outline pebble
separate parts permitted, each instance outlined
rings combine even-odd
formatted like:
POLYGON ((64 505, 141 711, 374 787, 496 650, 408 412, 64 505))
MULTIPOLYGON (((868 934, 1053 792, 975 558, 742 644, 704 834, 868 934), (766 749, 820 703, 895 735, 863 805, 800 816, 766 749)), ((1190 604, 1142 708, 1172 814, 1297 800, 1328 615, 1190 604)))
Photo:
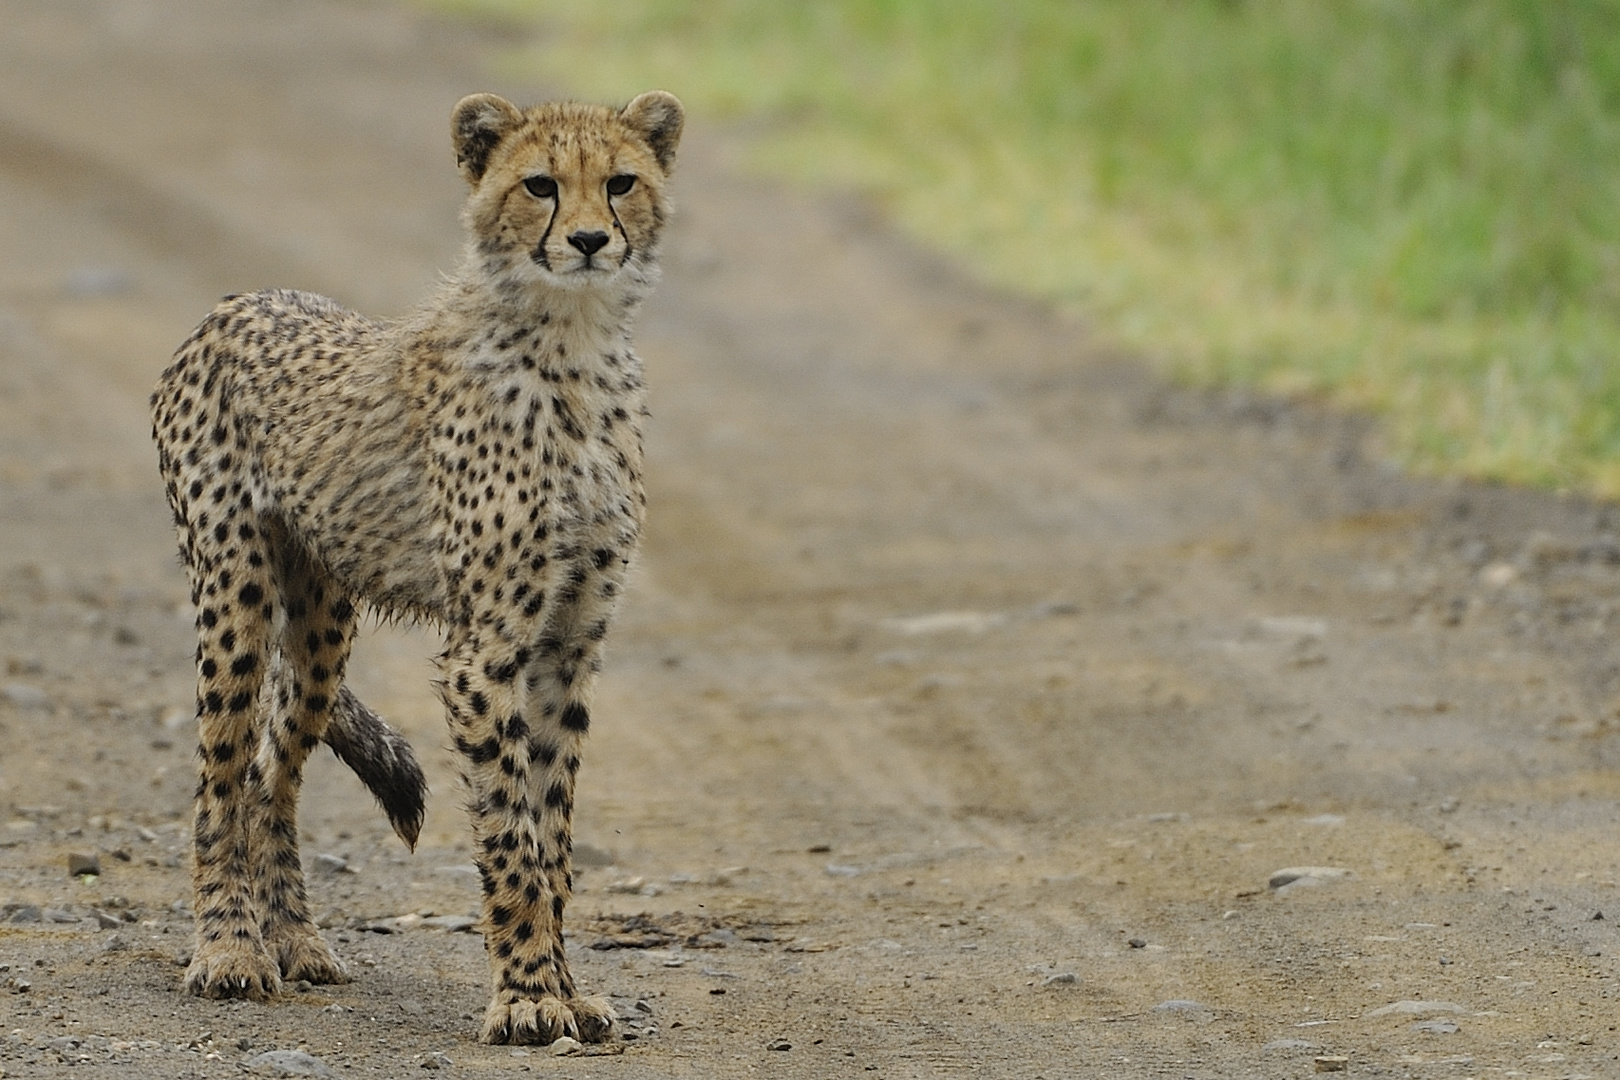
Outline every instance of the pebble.
POLYGON ((766 1049, 770 1051, 786 1051, 791 1050, 791 1043, 782 1039, 776 1039, 766 1045, 766 1049))
POLYGON ((19 709, 29 709, 48 710, 51 706, 51 700, 45 691, 29 684, 18 682, 9 682, 0 687, 0 697, 19 709))
POLYGON ((335 1076, 331 1069, 320 1059, 304 1051, 283 1049, 264 1052, 243 1062, 243 1067, 252 1072, 271 1077, 306 1077, 331 1078, 335 1076))
POLYGON ((453 1063, 452 1059, 442 1052, 431 1052, 424 1056, 420 1066, 424 1069, 435 1070, 449 1068, 453 1063))
POLYGON ((421 925, 441 929, 451 933, 474 932, 478 921, 475 917, 466 915, 442 915, 426 917, 421 920, 421 925))
POLYGON ((74 878, 85 874, 98 876, 102 873, 98 855, 94 853, 74 853, 67 854, 67 865, 69 876, 74 878))
POLYGON ((1344 868, 1316 866, 1299 866, 1284 868, 1273 872, 1268 879, 1268 886, 1273 889, 1280 890, 1286 887, 1307 887, 1319 885, 1350 876, 1352 871, 1344 868))
POLYGON ((1077 985, 1079 981, 1077 974, 1073 972, 1062 972, 1049 975, 1043 979, 1041 985, 1046 987, 1077 985))
POLYGON ((316 868, 327 874, 348 873, 355 873, 346 859, 340 856, 328 853, 320 853, 315 856, 314 861, 316 868))
POLYGON ((1441 1013, 1462 1013, 1466 1011, 1463 1007, 1454 1003, 1439 1001, 1426 1001, 1402 1000, 1378 1008, 1364 1014, 1365 1017, 1371 1018, 1389 1015, 1410 1016, 1428 1016, 1441 1013))
POLYGON ((1208 1012, 1208 1007, 1198 1002, 1185 999, 1171 999, 1160 1003, 1154 1006, 1151 1011, 1158 1013, 1196 1014, 1208 1012))
POLYGON ((736 933, 728 928, 720 928, 701 934, 691 946, 698 948, 725 948, 737 943, 740 939, 736 933))
POLYGON ((1341 1072, 1347 1070, 1349 1060, 1347 1056, 1335 1055, 1331 1056, 1319 1056, 1314 1059, 1314 1070, 1319 1073, 1330 1072, 1341 1072))
POLYGON ((127 941, 122 935, 115 932, 107 936, 102 943, 102 951, 107 952, 123 951, 128 949, 129 945, 127 941))
POLYGON ((1448 1020, 1438 1019, 1436 1020, 1421 1021, 1412 1025, 1412 1030, 1424 1033, 1442 1035, 1455 1034, 1460 1030, 1458 1023, 1448 1020))
POLYGON ((26 904, 17 907, 10 915, 8 921, 15 923, 36 923, 42 921, 42 910, 39 906, 26 904))
POLYGON ((75 269, 68 274, 63 284, 64 290, 68 295, 77 298, 98 298, 122 295, 132 291, 135 285, 135 279, 130 273, 118 267, 102 266, 84 266, 75 269))
POLYGON ((550 1044, 548 1051, 552 1056, 565 1056, 580 1053, 584 1048, 580 1042, 568 1036, 562 1036, 550 1044))

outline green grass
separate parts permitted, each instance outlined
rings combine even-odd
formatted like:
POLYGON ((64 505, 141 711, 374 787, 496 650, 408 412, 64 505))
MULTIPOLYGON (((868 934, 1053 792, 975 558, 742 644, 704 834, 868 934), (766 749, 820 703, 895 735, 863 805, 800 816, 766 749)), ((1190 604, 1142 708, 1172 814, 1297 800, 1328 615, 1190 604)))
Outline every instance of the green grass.
POLYGON ((624 99, 653 85, 671 90, 709 117, 748 117, 758 166, 810 184, 855 185, 873 194, 901 226, 993 284, 1043 296, 1084 315, 1103 337, 1152 357, 1180 379, 1318 395, 1383 415, 1390 451, 1415 468, 1620 495, 1620 77, 1620 0, 613 0, 439 0, 438 6, 541 25, 545 46, 510 60, 584 95, 624 99))

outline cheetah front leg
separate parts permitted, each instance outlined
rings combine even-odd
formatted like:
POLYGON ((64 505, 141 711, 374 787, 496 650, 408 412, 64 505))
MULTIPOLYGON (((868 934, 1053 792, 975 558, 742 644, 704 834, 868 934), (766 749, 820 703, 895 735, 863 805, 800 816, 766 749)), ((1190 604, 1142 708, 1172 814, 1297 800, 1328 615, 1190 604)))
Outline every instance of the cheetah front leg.
POLYGON ((568 898, 574 780, 588 719, 584 703, 575 699, 564 706, 533 709, 526 684, 545 645, 519 646, 506 639, 482 650, 471 633, 446 654, 444 692, 470 798, 468 803, 474 834, 474 856, 483 886, 483 929, 491 965, 492 995, 481 1034, 484 1042, 545 1045, 564 1035, 586 1041, 603 1041, 612 1031, 612 1011, 603 999, 579 997, 567 964, 562 935, 562 914, 568 898))

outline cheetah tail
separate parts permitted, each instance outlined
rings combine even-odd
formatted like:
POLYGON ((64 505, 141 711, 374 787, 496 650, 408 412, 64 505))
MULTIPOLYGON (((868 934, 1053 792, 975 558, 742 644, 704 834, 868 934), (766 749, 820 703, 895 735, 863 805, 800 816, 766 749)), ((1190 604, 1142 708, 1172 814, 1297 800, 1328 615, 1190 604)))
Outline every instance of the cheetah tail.
POLYGON ((398 836, 414 851, 423 821, 427 788, 423 773, 407 740, 353 694, 346 685, 339 690, 330 721, 323 738, 339 759, 353 770, 382 806, 398 836))

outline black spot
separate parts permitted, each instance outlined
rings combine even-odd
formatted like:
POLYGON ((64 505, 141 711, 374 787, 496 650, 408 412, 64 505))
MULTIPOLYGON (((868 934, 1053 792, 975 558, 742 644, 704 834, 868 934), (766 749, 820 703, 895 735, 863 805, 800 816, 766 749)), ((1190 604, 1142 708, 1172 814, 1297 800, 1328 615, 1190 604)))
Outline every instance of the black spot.
POLYGON ((499 744, 493 737, 478 743, 472 743, 458 736, 455 741, 458 750, 470 759, 474 764, 482 764, 496 760, 500 755, 499 744))
POLYGON ((263 589, 256 583, 250 582, 242 587, 238 595, 241 602, 247 606, 252 606, 261 602, 264 597, 263 589))
POLYGON ((246 676, 256 669, 259 659, 253 654, 245 653, 238 656, 231 663, 231 673, 236 676, 246 676))
POLYGON ((582 733, 588 731, 590 722, 589 714, 585 706, 577 702, 571 702, 564 709, 560 719, 561 726, 567 730, 582 733))
POLYGON ((233 696, 229 704, 229 710, 234 713, 246 711, 252 704, 253 700, 253 695, 245 691, 240 692, 233 696))

